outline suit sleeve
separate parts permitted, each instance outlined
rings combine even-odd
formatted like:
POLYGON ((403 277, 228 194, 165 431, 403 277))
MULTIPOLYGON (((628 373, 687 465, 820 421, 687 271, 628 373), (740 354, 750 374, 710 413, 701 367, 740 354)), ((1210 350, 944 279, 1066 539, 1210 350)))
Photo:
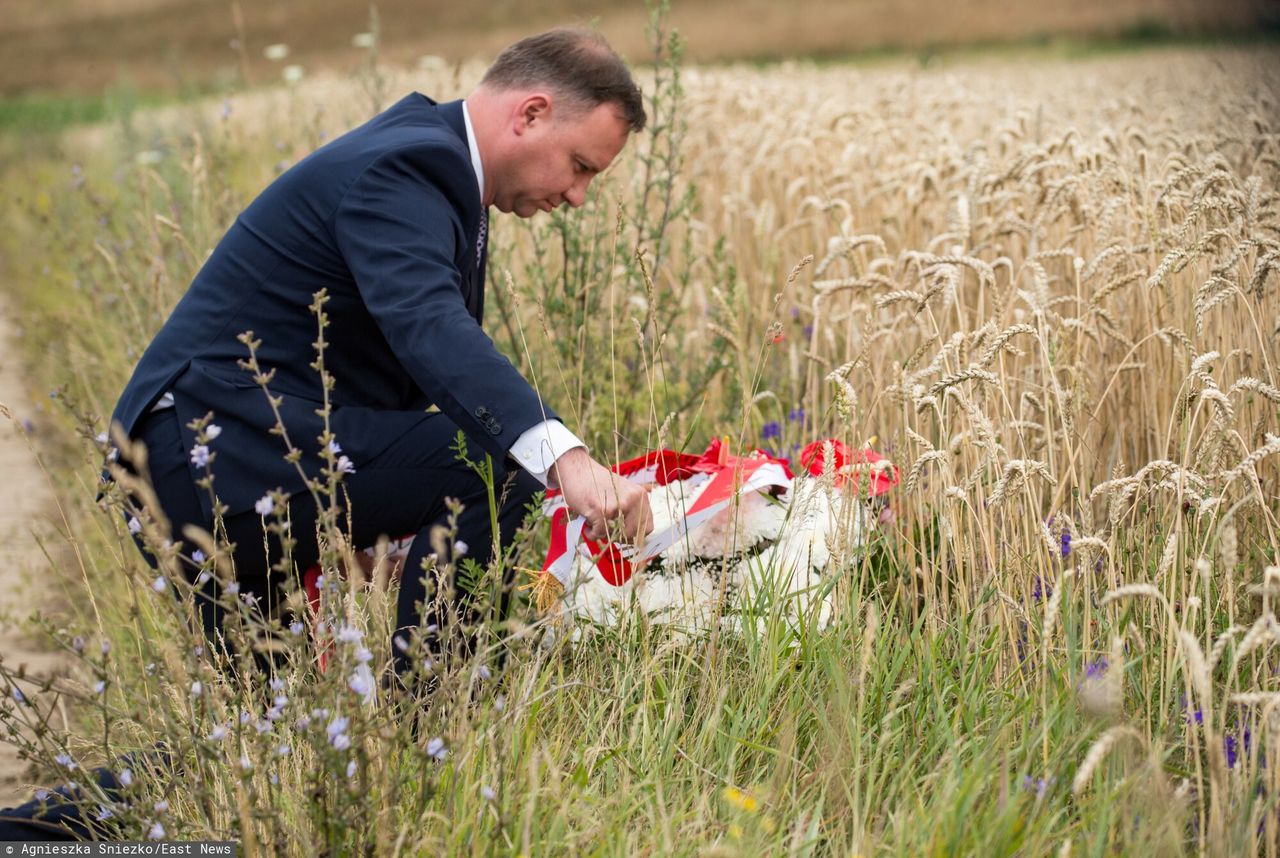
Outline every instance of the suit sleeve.
POLYGON ((555 415, 468 313, 462 293, 462 277, 455 260, 468 240, 458 210, 431 176, 440 154, 411 148, 385 154, 366 169, 349 189, 334 215, 335 241, 353 276, 366 307, 408 373, 432 401, 480 446, 501 459, 525 430, 555 415))

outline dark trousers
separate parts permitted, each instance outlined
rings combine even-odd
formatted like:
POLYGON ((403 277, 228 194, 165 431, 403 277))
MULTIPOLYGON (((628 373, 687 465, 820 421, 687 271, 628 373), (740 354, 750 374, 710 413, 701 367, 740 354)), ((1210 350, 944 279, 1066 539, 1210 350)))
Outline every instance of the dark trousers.
MULTIPOLYGON (((465 506, 458 518, 456 540, 467 545, 466 555, 485 567, 492 557, 492 529, 487 487, 466 464, 456 459, 453 448, 458 428, 442 414, 425 415, 412 431, 395 440, 377 458, 344 477, 343 523, 350 517, 352 539, 357 547, 371 546, 384 534, 393 538, 416 534, 405 564, 397 609, 397 627, 406 639, 424 621, 419 609, 429 596, 420 570, 422 562, 433 550, 430 530, 448 519, 447 498, 455 498, 465 506)), ((176 412, 171 408, 146 415, 135 434, 148 447, 148 467, 157 496, 177 540, 188 523, 210 531, 212 523, 203 516, 180 434, 176 412)), ((273 534, 264 543, 263 518, 251 510, 223 519, 229 541, 237 546, 233 559, 241 593, 253 593, 269 612, 281 603, 287 582, 270 568, 281 558, 281 545, 273 534)), ((67 798, 70 794, 65 786, 44 799, 0 811, 0 840, 85 839, 90 836, 89 824, 67 798)), ((530 500, 543 485, 517 467, 508 471, 498 462, 493 463, 501 545, 509 544, 523 519, 530 500)), ((291 531, 297 543, 292 552, 294 566, 302 572, 320 558, 315 531, 317 508, 310 495, 299 495, 290 500, 291 531)), ((223 622, 223 609, 216 604, 216 578, 203 585, 198 608, 206 636, 211 640, 223 622)), ((120 788, 115 773, 103 767, 93 774, 109 797, 114 797, 120 788)), ((413 654, 393 647, 396 670, 404 674, 411 665, 413 654)), ((425 622, 443 624, 447 611, 427 617, 425 622)), ((467 452, 472 461, 483 461, 483 452, 473 448, 467 452)), ((196 566, 184 566, 194 581, 196 566)), ((461 557, 445 557, 439 560, 459 562, 461 557)), ((503 585, 504 603, 511 581, 503 585)))
MULTIPOLYGON (((488 491, 481 478, 453 450, 459 428, 443 414, 425 414, 412 430, 396 439, 374 459, 343 477, 339 499, 343 531, 350 520, 350 536, 356 548, 372 547, 382 534, 392 538, 416 534, 405 565, 397 607, 397 633, 405 638, 424 621, 419 608, 428 599, 421 563, 433 552, 431 530, 448 519, 447 497, 463 504, 454 539, 467 547, 465 555, 484 567, 492 558, 493 539, 488 491)), ((204 517, 188 463, 189 452, 183 447, 175 409, 171 408, 146 415, 134 435, 147 445, 149 469, 156 494, 178 540, 187 523, 209 530, 213 524, 204 517)), ((269 614, 280 604, 288 582, 270 568, 281 559, 281 546, 275 534, 264 539, 263 517, 251 510, 223 518, 228 540, 237 547, 233 558, 241 594, 253 593, 269 614)), ((509 544, 523 520, 532 496, 544 486, 523 470, 494 461, 494 477, 501 545, 509 544)), ((317 562, 320 552, 316 538, 317 507, 310 493, 300 493, 289 500, 290 531, 297 542, 292 551, 293 565, 300 573, 317 562)), ((217 603, 216 578, 205 583, 198 605, 206 634, 211 637, 221 626, 223 609, 217 603)), ((450 540, 438 562, 462 563, 463 556, 452 556, 454 543, 450 540)), ((410 655, 395 649, 393 653, 398 671, 407 668, 410 655)), ((485 453, 469 444, 468 458, 483 463, 485 453)), ((442 613, 426 617, 426 623, 442 624, 442 613)), ((511 582, 503 581, 504 602, 511 582)), ((192 577, 196 567, 187 566, 192 577)))

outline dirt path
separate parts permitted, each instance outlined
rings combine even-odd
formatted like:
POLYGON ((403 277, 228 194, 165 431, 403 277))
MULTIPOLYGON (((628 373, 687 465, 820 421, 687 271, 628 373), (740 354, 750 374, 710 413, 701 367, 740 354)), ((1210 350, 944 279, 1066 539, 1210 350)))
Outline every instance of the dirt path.
MULTIPOLYGON (((46 606, 50 595, 34 583, 48 573, 48 563, 37 542, 35 533, 48 529, 49 512, 53 507, 53 494, 22 430, 20 420, 33 411, 11 321, 0 315, 0 402, 14 414, 14 420, 0 414, 0 656, 8 670, 15 671, 24 664, 28 674, 44 677, 60 667, 59 657, 42 650, 36 637, 27 631, 27 619, 36 608, 46 606)), ((11 744, 0 739, 0 807, 28 798, 26 767, 11 744)))

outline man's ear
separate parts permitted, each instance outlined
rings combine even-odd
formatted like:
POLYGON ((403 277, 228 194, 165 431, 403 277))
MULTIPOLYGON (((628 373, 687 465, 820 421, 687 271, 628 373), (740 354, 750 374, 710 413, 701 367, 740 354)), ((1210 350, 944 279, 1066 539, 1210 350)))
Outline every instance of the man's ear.
POLYGON ((525 97, 518 105, 515 127, 516 134, 521 135, 537 124, 547 122, 550 116, 551 106, 551 97, 545 93, 535 92, 525 97))

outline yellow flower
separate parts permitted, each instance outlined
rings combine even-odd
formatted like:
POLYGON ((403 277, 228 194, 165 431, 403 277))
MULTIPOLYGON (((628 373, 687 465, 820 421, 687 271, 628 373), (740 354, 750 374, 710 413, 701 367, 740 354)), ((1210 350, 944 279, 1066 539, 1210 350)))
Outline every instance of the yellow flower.
POLYGON ((743 810, 750 812, 756 812, 759 808, 759 802, 752 796, 734 787, 725 787, 722 792, 722 797, 728 802, 743 810))

